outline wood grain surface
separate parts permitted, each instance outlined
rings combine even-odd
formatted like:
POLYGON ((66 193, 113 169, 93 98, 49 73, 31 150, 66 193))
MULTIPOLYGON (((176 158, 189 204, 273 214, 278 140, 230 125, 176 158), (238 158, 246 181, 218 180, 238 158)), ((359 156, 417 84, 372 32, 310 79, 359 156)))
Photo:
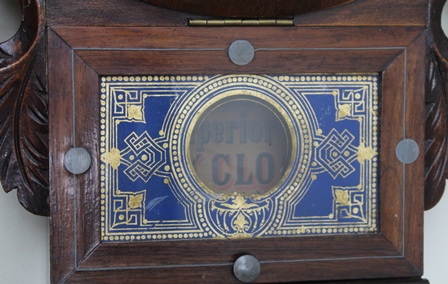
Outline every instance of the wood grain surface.
MULTIPOLYGON (((242 254, 253 254, 261 261, 263 271, 257 282, 311 281, 339 279, 406 277, 417 277, 422 275, 422 248, 423 180, 424 174, 423 155, 417 163, 405 167, 394 157, 395 145, 405 137, 415 139, 423 149, 424 141, 424 106, 421 94, 425 79, 425 69, 414 68, 426 60, 419 50, 426 45, 426 28, 408 28, 403 34, 395 30, 396 41, 388 40, 390 35, 372 27, 320 28, 313 31, 314 35, 331 35, 331 29, 338 29, 344 40, 331 39, 292 43, 280 36, 277 29, 222 29, 219 38, 214 30, 191 29, 187 27, 166 30, 171 35, 152 40, 149 47, 141 48, 142 41, 123 42, 120 36, 109 36, 116 34, 165 34, 158 28, 111 28, 102 30, 95 28, 79 28, 86 37, 79 36, 78 28, 58 26, 51 30, 50 46, 52 41, 64 43, 64 49, 56 45, 59 67, 51 68, 50 76, 57 76, 51 85, 57 89, 71 90, 76 103, 74 113, 76 145, 90 148, 94 156, 98 155, 97 142, 99 89, 89 87, 102 74, 171 74, 173 69, 179 74, 191 74, 199 71, 228 73, 241 72, 297 73, 334 71, 341 72, 374 72, 382 74, 381 131, 381 143, 380 188, 381 234, 350 236, 335 236, 215 241, 138 242, 119 244, 100 242, 100 215, 97 211, 99 191, 98 180, 98 156, 94 157, 91 170, 85 176, 68 178, 60 188, 66 188, 74 182, 76 189, 72 199, 67 199, 68 192, 53 189, 58 204, 52 205, 55 221, 59 223, 69 219, 71 228, 65 227, 68 245, 57 249, 57 259, 73 259, 65 270, 59 264, 53 276, 54 283, 64 280, 75 283, 88 279, 99 283, 107 281, 138 283, 145 279, 172 282, 237 283, 231 272, 233 262, 242 254), (256 57, 250 65, 239 67, 232 64, 225 53, 230 41, 240 38, 242 33, 256 45, 256 57), (357 36, 367 35, 360 48, 356 46, 357 36), (186 33, 195 38, 195 42, 184 41, 186 33), (206 42, 213 42, 213 48, 207 48, 206 42), (328 273, 315 273, 324 268, 328 273), (287 273, 291 271, 303 271, 297 274, 287 273), (344 268, 350 267, 349 275, 344 268), (68 203, 61 206, 61 200, 68 203), (413 117, 405 116, 409 112, 413 117)), ((309 37, 310 29, 290 28, 286 33, 293 38, 309 37)), ((56 100, 55 108, 70 112, 71 100, 56 100)), ((55 239, 51 246, 59 246, 55 239)), ((52 167, 62 167, 55 162, 52 167)))
MULTIPOLYGON (((52 26, 58 25, 81 26, 186 26, 188 18, 197 18, 197 15, 178 12, 154 6, 139 0, 91 0, 87 2, 80 0, 65 1, 61 0, 47 0, 47 25, 52 26)), ((427 26, 427 17, 429 0, 415 0, 410 3, 408 0, 357 0, 352 3, 312 13, 296 16, 295 21, 296 25, 306 26, 427 26)))
POLYGON ((20 29, 10 40, 0 44, 0 178, 3 187, 6 192, 16 189, 18 198, 23 207, 34 214, 48 216, 49 212, 48 169, 48 106, 46 67, 45 17, 42 0, 32 0, 26 5, 20 2, 23 20, 20 29))
MULTIPOLYGON (((447 139, 448 41, 441 28, 440 13, 446 0, 357 0, 345 5, 338 5, 349 1, 300 1, 283 6, 260 6, 260 10, 237 9, 242 15, 232 14, 232 6, 227 10, 205 5, 198 10, 187 10, 180 1, 164 1, 163 5, 186 11, 177 12, 136 0, 47 0, 45 10, 43 0, 31 0, 22 5, 23 21, 19 32, 10 40, 0 45, 0 175, 4 190, 18 189, 19 202, 33 214, 51 215, 51 265, 52 283, 118 283, 167 282, 238 283, 232 274, 232 263, 243 254, 254 254, 261 262, 262 272, 257 282, 278 282, 344 280, 363 278, 407 278, 403 280, 384 280, 368 283, 428 283, 420 278, 423 272, 423 212, 437 204, 443 193, 447 173, 447 139), (379 195, 380 233, 361 235, 214 241, 134 242, 123 244, 101 243, 99 155, 99 75, 172 74, 174 69, 176 74, 287 73, 349 73, 358 72, 377 73, 381 75, 379 195), (199 17, 189 12, 207 14, 201 17, 226 16, 256 17, 285 15, 282 9, 294 9, 294 27, 198 28, 186 27, 187 19, 199 17), (83 147, 92 155, 92 165, 86 174, 75 176, 68 173, 63 166, 64 154, 72 147, 83 147), (251 64, 236 67, 228 58, 227 51, 230 44, 237 39, 247 39, 255 47, 255 57, 251 64), (415 139, 422 154, 415 163, 404 165, 395 157, 395 148, 401 139, 415 139), (298 3, 309 3, 302 7, 293 6, 298 3), (225 14, 213 14, 217 10, 225 14)), ((160 5, 156 0, 146 0, 160 5)))
POLYGON ((322 10, 353 2, 353 0, 283 0, 275 1, 253 0, 228 0, 224 1, 220 0, 211 1, 195 0, 142 0, 145 2, 169 9, 206 16, 230 18, 270 18, 291 17, 295 15, 313 12, 322 10))

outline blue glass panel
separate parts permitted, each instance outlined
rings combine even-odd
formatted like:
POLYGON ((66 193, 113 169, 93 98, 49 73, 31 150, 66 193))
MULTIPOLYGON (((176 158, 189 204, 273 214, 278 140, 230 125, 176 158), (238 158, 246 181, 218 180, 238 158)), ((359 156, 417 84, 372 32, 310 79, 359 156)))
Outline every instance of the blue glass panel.
POLYGON ((285 76, 261 75, 123 76, 107 76, 101 78, 101 151, 101 191, 102 241, 108 242, 162 240, 257 238, 261 237, 374 233, 378 233, 377 198, 379 91, 379 76, 375 74, 298 74, 285 76))

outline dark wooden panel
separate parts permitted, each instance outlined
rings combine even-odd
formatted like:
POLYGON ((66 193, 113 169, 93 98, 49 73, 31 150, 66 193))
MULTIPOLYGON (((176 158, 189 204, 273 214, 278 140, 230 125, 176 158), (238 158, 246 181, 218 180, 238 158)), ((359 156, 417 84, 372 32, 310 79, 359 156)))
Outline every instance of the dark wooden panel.
POLYGON ((395 247, 402 252, 403 246, 403 232, 404 228, 403 203, 402 197, 403 193, 403 166, 397 159, 395 155, 395 150, 396 146, 404 137, 404 118, 405 84, 404 80, 405 66, 405 52, 403 52, 392 63, 383 74, 382 79, 381 102, 381 121, 380 166, 380 184, 379 188, 380 206, 380 216, 381 230, 385 236, 395 247))
POLYGON ((75 129, 74 136, 74 141, 75 147, 81 147, 87 150, 91 154, 92 164, 90 168, 86 173, 76 176, 78 191, 77 198, 78 206, 76 223, 77 231, 77 261, 80 262, 100 243, 100 198, 99 185, 100 181, 99 172, 99 115, 99 80, 98 76, 79 56, 75 54, 73 63, 74 91, 74 108, 75 118, 74 125, 75 129))
POLYGON ((87 2, 83 0, 70 1, 58 0, 47 0, 47 26, 62 25, 99 26, 184 26, 186 23, 186 18, 190 18, 194 15, 176 12, 151 5, 138 0, 92 0, 87 2))
POLYGON ((413 267, 403 258, 388 258, 366 259, 361 258, 356 260, 329 260, 324 263, 320 261, 312 261, 301 263, 294 263, 289 270, 283 263, 274 263, 267 265, 262 268, 264 273, 262 279, 261 275, 259 280, 263 279, 266 283, 272 283, 278 281, 292 282, 293 281, 300 281, 312 283, 311 281, 318 281, 322 279, 325 274, 325 279, 374 279, 396 277, 396 278, 417 276, 413 267), (313 271, 318 271, 322 272, 313 275, 313 271), (294 271, 297 273, 290 273, 294 271))
MULTIPOLYGON (((334 260, 299 262, 283 262, 271 263, 265 262, 261 263, 261 273, 255 283, 274 283, 298 281, 307 281, 304 283, 309 283, 314 280, 319 280, 323 278, 330 279, 356 279, 394 277, 404 277, 415 274, 413 267, 406 261, 402 258, 379 258, 375 260, 361 258, 355 261, 351 260, 334 260), (373 263, 381 265, 376 265, 374 270, 372 266, 373 263), (348 266, 351 269, 347 271, 348 266), (317 270, 322 273, 316 273, 317 270)), ((147 282, 156 283, 242 283, 233 276, 231 264, 216 266, 196 266, 156 268, 150 269, 131 269, 121 270, 117 269, 109 270, 79 270, 74 273, 68 283, 84 283, 88 279, 94 283, 143 283, 147 282), (172 273, 175 269, 176 273, 172 273)))
POLYGON ((73 49, 87 49, 92 48, 111 49, 115 48, 126 49, 134 48, 139 49, 163 48, 180 49, 202 48, 207 49, 226 49, 234 40, 241 39, 249 40, 255 49, 262 48, 349 48, 404 47, 422 31, 423 27, 410 27, 406 28, 398 27, 331 27, 319 28, 318 33, 316 28, 306 27, 302 28, 292 27, 272 27, 258 28, 254 27, 234 28, 225 27, 212 29, 206 28, 162 28, 126 27, 121 28, 115 27, 80 27, 56 26, 51 28, 62 37, 73 49), (278 38, 278 34, 283 35, 278 38))
POLYGON ((253 72, 257 70, 268 69, 295 72, 318 72, 323 65, 328 68, 325 72, 370 72, 383 70, 393 57, 400 53, 403 46, 417 36, 422 28, 406 28, 406 34, 396 28, 349 28, 341 29, 327 28, 320 30, 318 37, 314 28, 296 29, 298 28, 263 29, 264 33, 255 28, 223 28, 219 34, 211 30, 204 32, 197 29, 149 28, 112 28, 100 30, 96 28, 84 28, 54 27, 57 32, 67 38, 68 42, 76 49, 78 54, 91 64, 99 74, 116 74, 115 68, 120 68, 121 74, 147 73, 156 68, 160 74, 172 74, 172 69, 179 73, 228 72, 253 72), (242 67, 232 64, 228 58, 226 49, 233 41, 243 37, 251 41, 257 51, 254 61, 250 64, 242 67), (186 59, 195 57, 199 60, 209 60, 207 70, 198 65, 186 67, 186 59), (336 58, 348 57, 352 61, 345 64, 351 68, 344 69, 336 58), (283 59, 276 54, 278 49, 294 49, 282 51, 283 59), (285 35, 274 40, 269 40, 280 32, 285 35), (130 40, 125 40, 126 35, 130 35, 130 40), (298 38, 294 42, 290 38, 298 38), (190 49, 206 49, 196 51, 190 49), (283 62, 281 67, 277 62, 283 62), (163 51, 159 49, 171 49, 163 51))
POLYGON ((327 10, 322 11, 315 15, 313 13, 297 16, 295 19, 295 25, 306 26, 310 25, 315 26, 419 26, 426 25, 428 2, 427 0, 410 1, 404 0, 358 0, 353 3, 347 5, 347 7, 342 6, 327 10))
POLYGON ((50 225, 51 231, 50 235, 51 249, 51 277, 53 282, 57 283, 64 279, 77 265, 75 258, 76 253, 75 230, 77 205, 75 196, 78 189, 73 176, 65 168, 63 162, 65 154, 74 144, 72 128, 73 119, 72 104, 73 99, 72 94, 72 71, 71 71, 73 51, 56 35, 50 31, 48 35, 49 39, 49 53, 51 56, 48 63, 50 80, 49 85, 49 95, 51 102, 49 112, 49 118, 51 121, 50 131, 49 135, 53 138, 50 141, 50 188, 51 212, 50 225))
MULTIPOLYGON (((228 73, 342 72, 384 72, 381 117, 381 143, 380 147, 381 169, 380 185, 381 213, 381 234, 350 236, 332 236, 247 240, 158 242, 118 244, 102 244, 97 247, 99 227, 98 198, 98 163, 94 156, 94 164, 97 168, 78 180, 76 198, 77 205, 88 211, 78 213, 72 204, 68 204, 73 193, 65 194, 64 209, 54 206, 56 216, 74 214, 67 217, 68 223, 60 226, 74 226, 63 228, 67 241, 63 244, 72 244, 78 255, 69 246, 56 251, 56 259, 65 253, 65 263, 53 262, 62 267, 54 267, 61 279, 73 272, 69 281, 80 281, 85 277, 93 277, 88 280, 101 282, 100 276, 107 282, 140 281, 145 277, 157 282, 166 279, 181 282, 201 281, 204 271, 208 273, 204 279, 214 283, 217 278, 224 282, 235 281, 231 273, 231 264, 239 255, 247 253, 253 254, 262 261, 263 271, 268 271, 259 280, 269 282, 276 281, 339 279, 365 277, 420 276, 418 253, 421 248, 407 252, 408 243, 415 241, 417 245, 421 245, 420 240, 409 235, 409 228, 418 225, 419 219, 408 220, 404 229, 403 224, 410 211, 403 212, 403 167, 395 158, 395 146, 404 136, 404 120, 405 68, 409 53, 416 57, 417 49, 408 50, 403 39, 403 47, 343 48, 332 48, 258 49, 253 62, 246 66, 236 66, 229 61, 225 48, 215 50, 193 49, 150 50, 133 48, 120 50, 98 48, 73 50, 60 43, 56 35, 52 33, 52 39, 55 43, 51 50, 57 57, 64 53, 61 66, 52 65, 57 88, 69 86, 73 75, 76 103, 75 107, 87 109, 76 117, 76 143, 80 146, 88 142, 94 145, 86 145, 90 151, 97 151, 98 121, 98 74, 171 74, 214 73, 228 73), (72 55, 75 68, 71 72, 68 60, 72 55), (74 268, 71 262, 76 258, 80 261, 74 268), (77 247, 79 242, 87 242, 84 247, 77 247), (403 252, 410 254, 410 260, 403 256, 403 252), (304 271, 303 274, 295 274, 290 271, 304 271), (92 203, 81 206, 80 202, 92 203), (326 273, 315 273, 324 269, 326 273), (57 68, 63 68, 60 75, 57 68), (89 133, 81 133, 87 128, 89 133), (351 268, 347 277, 347 267, 351 268), (191 271, 183 274, 184 269, 191 271), (97 100, 89 106, 91 100, 97 100)), ((71 102, 67 99, 62 99, 58 102, 66 112, 71 102)), ((408 190, 408 200, 418 200, 418 193, 408 190)), ((418 82, 406 79, 414 84, 409 90, 413 97, 418 82)), ((82 38, 77 36, 72 42, 81 44, 82 38)))
MULTIPOLYGON (((47 0, 47 7, 48 26, 63 25, 100 26, 184 26, 187 18, 198 17, 191 14, 184 14, 164 9, 136 0, 92 0, 87 2, 82 0, 65 1, 61 0, 47 0)), ((358 0, 352 3, 338 7, 318 12, 297 16, 295 22, 299 25, 343 26, 426 26, 428 0, 417 0, 410 2, 406 0, 358 0)))
POLYGON ((209 16, 219 17, 258 18, 275 18, 289 16, 317 11, 345 4, 354 0, 279 0, 275 1, 253 0, 234 0, 216 1, 180 0, 142 0, 145 2, 170 9, 209 16))
POLYGON ((245 66, 237 66, 231 62, 225 50, 221 51, 190 50, 184 51, 158 51, 144 50, 140 51, 128 50, 78 50, 77 53, 93 67, 98 74, 108 75, 157 74, 201 74, 253 73, 267 72, 271 74, 290 72, 295 73, 306 72, 304 73, 322 72, 323 69, 327 72, 379 72, 401 51, 396 49, 390 50, 317 50, 287 51, 261 50, 256 52, 252 63, 245 66), (205 64, 191 64, 191 62, 202 62, 205 64))
MULTIPOLYGON (((430 0, 358 0, 349 5, 297 17, 294 22, 301 28, 270 28, 262 29, 212 28, 150 29, 125 27, 143 26, 183 27, 190 15, 161 9, 136 0, 110 0, 74 1, 47 0, 48 25, 53 26, 62 38, 50 30, 48 52, 49 54, 50 128, 52 277, 56 283, 70 276, 69 282, 95 282, 141 282, 148 279, 155 281, 230 283, 236 281, 231 274, 231 264, 240 253, 255 253, 262 261, 263 270, 260 281, 318 280, 331 278, 386 277, 419 276, 422 272, 423 153, 414 164, 403 167, 395 158, 395 145, 403 138, 414 138, 423 150, 423 98, 425 83, 427 44, 431 44, 440 79, 447 76, 447 41, 440 27, 440 11, 445 1, 430 0), (364 236, 275 239, 249 241, 185 242, 114 245, 98 245, 100 233, 98 143, 98 74, 172 74, 174 69, 177 74, 209 73, 358 72, 383 72, 380 184, 381 214, 381 234, 364 236), (75 179, 63 167, 64 154, 72 146, 83 146, 93 153, 93 165, 88 173, 75 179), (258 50, 253 63, 243 67, 234 66, 228 59, 226 49, 232 41, 243 37, 250 40, 258 50), (432 37, 428 40, 424 32, 409 46, 421 29, 432 30, 432 37), (174 265, 176 266, 146 269, 146 265, 174 265), (338 26, 326 29, 304 28, 307 26, 338 26), (428 10, 432 17, 431 26, 427 22, 428 10), (162 48, 179 49, 170 51, 150 50, 162 48), (60 26, 83 25, 81 29, 60 26), (112 25, 121 29, 98 28, 112 25), (362 29, 353 26, 372 27, 362 29)), ((3 110, 0 116, 2 130, 0 142, 15 143, 15 159, 7 144, 8 151, 2 151, 2 179, 7 181, 6 191, 31 181, 32 185, 19 193, 20 202, 34 213, 48 215, 46 184, 46 134, 45 45, 43 40, 44 2, 34 0, 23 6, 24 20, 21 30, 12 40, 0 46, 1 85, 0 103, 18 112, 11 116, 3 110), (12 92, 18 93, 18 101, 9 103, 12 92), (38 155, 32 151, 31 145, 39 145, 38 155), (40 132, 32 137, 18 135, 40 132), (27 111, 30 117, 17 119, 27 111)), ((426 208, 434 207, 443 192, 442 181, 433 188, 427 189, 426 208)), ((447 160, 434 165, 439 182, 447 160)), ((446 81, 438 84, 442 99, 446 94, 446 81)), ((446 125, 439 123, 437 131, 446 132, 446 125)), ((440 100, 439 107, 447 102, 440 100)))
POLYGON ((141 267, 171 265, 196 265, 213 264, 217 265, 233 263, 243 252, 255 255, 261 261, 304 261, 308 259, 317 259, 342 258, 346 259, 387 257, 398 257, 402 255, 382 235, 361 235, 359 236, 337 236, 259 239, 253 240, 198 241, 146 242, 119 244, 102 244, 79 268, 131 267, 141 267), (125 254, 126 260, 122 259, 125 254))
POLYGON ((427 56, 426 40, 427 32, 420 35, 407 49, 406 82, 406 138, 415 140, 418 143, 420 151, 420 156, 415 162, 406 166, 405 184, 406 184, 404 200, 405 204, 405 227, 406 233, 405 244, 405 255, 423 275, 423 223, 424 201, 421 197, 424 196, 424 183, 425 176, 424 171, 425 121, 424 96, 420 95, 425 93, 426 70, 427 56))

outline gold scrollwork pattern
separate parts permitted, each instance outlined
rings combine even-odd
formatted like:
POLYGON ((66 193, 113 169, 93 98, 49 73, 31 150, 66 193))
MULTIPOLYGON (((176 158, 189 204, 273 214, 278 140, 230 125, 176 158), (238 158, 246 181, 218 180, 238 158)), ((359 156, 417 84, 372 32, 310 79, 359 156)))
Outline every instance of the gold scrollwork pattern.
POLYGON ((229 238, 242 238, 253 237, 255 233, 262 229, 267 221, 270 207, 270 200, 256 199, 240 194, 236 193, 230 196, 224 195, 217 199, 210 202, 209 207, 210 212, 216 211, 218 213, 211 215, 217 219, 213 221, 224 230, 221 231, 229 238))
MULTIPOLYGON (((253 75, 165 76, 106 76, 101 78, 100 146, 101 158, 101 237, 103 241, 129 241, 244 238, 326 234, 377 233, 378 136, 379 94, 377 74, 340 75, 325 74, 284 75, 286 76, 253 75), (264 193, 225 192, 221 194, 207 189, 208 185, 193 170, 195 161, 189 157, 191 134, 201 114, 227 97, 241 98, 258 103, 262 101, 285 122, 284 130, 290 135, 291 160, 278 184, 264 193)), ((231 159, 225 158, 220 163, 230 163, 231 159)))

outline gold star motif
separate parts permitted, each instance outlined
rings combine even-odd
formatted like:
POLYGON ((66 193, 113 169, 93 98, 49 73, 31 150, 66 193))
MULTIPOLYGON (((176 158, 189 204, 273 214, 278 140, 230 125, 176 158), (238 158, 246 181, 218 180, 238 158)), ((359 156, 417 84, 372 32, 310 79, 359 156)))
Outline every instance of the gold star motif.
POLYGON ((345 104, 343 105, 339 105, 338 110, 339 108, 338 115, 338 119, 340 119, 349 116, 351 113, 351 106, 349 104, 345 104))
POLYGON ((377 155, 376 151, 370 147, 364 147, 366 146, 362 143, 358 148, 358 160, 361 164, 362 163, 366 160, 370 160, 375 156, 377 155))
POLYGON ((128 106, 128 118, 131 119, 139 120, 139 121, 143 120, 143 115, 141 107, 135 105, 132 105, 128 106))
POLYGON ((105 163, 110 164, 113 169, 117 170, 120 164, 121 156, 120 151, 116 148, 112 148, 109 152, 102 155, 102 159, 105 163))
POLYGON ((134 209, 142 207, 143 195, 144 194, 139 194, 137 195, 133 195, 129 196, 129 205, 130 209, 134 209))

